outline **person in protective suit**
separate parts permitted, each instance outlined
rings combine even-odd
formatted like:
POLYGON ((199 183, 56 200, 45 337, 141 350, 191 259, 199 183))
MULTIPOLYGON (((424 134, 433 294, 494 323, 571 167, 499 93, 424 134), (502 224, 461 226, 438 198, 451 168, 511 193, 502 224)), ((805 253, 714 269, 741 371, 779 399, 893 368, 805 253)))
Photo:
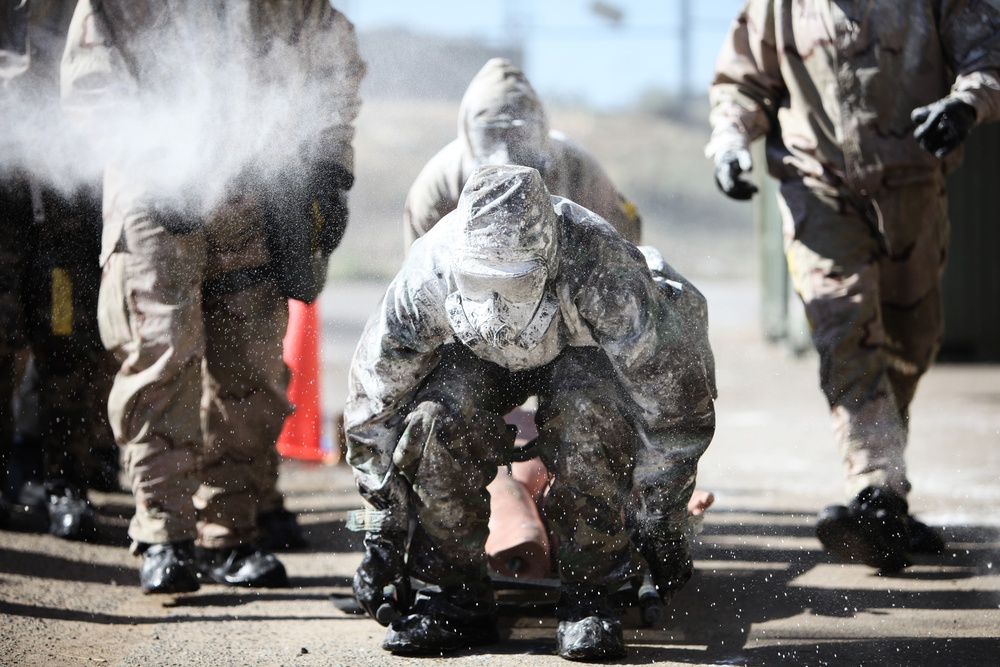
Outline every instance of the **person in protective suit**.
POLYGON ((0 2, 0 124, 5 130, 0 142, 0 398, 0 447, 2 451, 3 497, 17 509, 13 523, 20 528, 47 531, 62 538, 83 539, 95 536, 95 515, 87 496, 89 484, 116 486, 115 456, 106 460, 111 479, 102 479, 100 461, 109 450, 118 452, 102 416, 110 383, 106 356, 97 331, 97 292, 101 271, 97 263, 101 225, 99 173, 82 165, 77 170, 64 162, 64 155, 71 154, 75 138, 60 116, 58 66, 73 8, 71 3, 55 0, 9 1, 0 2))
POLYGON ((288 372, 281 357, 288 316, 287 299, 313 300, 322 287, 329 255, 342 238, 347 221, 346 193, 353 184, 353 123, 359 107, 358 88, 365 71, 352 24, 326 0, 242 2, 137 2, 133 0, 78 0, 62 64, 63 101, 66 112, 90 132, 94 150, 106 159, 100 321, 102 340, 122 361, 109 398, 109 414, 135 498, 136 511, 129 528, 134 551, 143 556, 139 583, 146 594, 196 591, 200 580, 236 586, 285 586, 288 578, 281 562, 257 544, 260 503, 274 492, 277 473, 275 444, 290 408, 286 394, 288 372))
POLYGON ((749 199, 757 188, 741 176, 752 168, 749 144, 765 135, 768 170, 779 182, 786 254, 793 286, 803 301, 820 359, 820 382, 830 406, 834 436, 845 463, 847 504, 827 507, 818 516, 817 535, 825 548, 838 556, 892 572, 908 565, 910 553, 940 553, 945 543, 935 531, 909 515, 907 496, 910 489, 904 456, 910 407, 919 380, 935 358, 943 336, 941 284, 949 237, 944 176, 961 161, 960 145, 972 126, 1000 118, 1000 13, 982 0, 924 0, 902 3, 891 0, 851 3, 749 0, 735 21, 719 56, 711 91, 713 135, 705 153, 714 160, 718 187, 733 199, 749 199))
POLYGON ((661 594, 667 598, 690 578, 686 505, 694 486, 698 462, 714 434, 714 364, 707 336, 705 299, 651 250, 651 261, 595 213, 548 192, 537 169, 508 165, 479 167, 464 186, 457 208, 412 245, 408 258, 366 326, 351 365, 345 419, 349 461, 366 507, 351 523, 366 532, 364 558, 354 580, 355 595, 367 612, 389 627, 382 648, 397 653, 435 653, 497 641, 495 604, 484 551, 489 515, 488 485, 500 466, 513 460, 513 436, 502 416, 531 395, 539 396, 537 450, 554 479, 543 510, 558 539, 559 576, 562 582, 557 639, 561 657, 582 660, 614 659, 625 655, 620 621, 608 608, 609 589, 631 577, 635 568, 629 535, 651 567, 661 594), (421 583, 411 609, 406 590, 410 577, 421 583), (623 518, 621 510, 630 496, 634 498, 623 518), (410 512, 416 517, 408 540, 410 512))
MULTIPOLYGON (((595 157, 578 143, 560 131, 550 129, 542 102, 521 69, 505 58, 493 58, 486 62, 470 83, 461 101, 458 116, 458 137, 435 154, 422 169, 409 189, 404 211, 404 234, 407 247, 457 206, 460 192, 475 168, 488 164, 513 164, 536 168, 550 193, 570 200, 604 218, 631 243, 639 244, 641 236, 641 222, 636 206, 620 193, 595 157)), ((714 500, 714 495, 697 489, 692 496, 692 513, 701 514, 714 500)), ((528 468, 514 471, 515 476, 536 474, 540 467, 537 461, 531 461, 528 468)), ((515 408, 514 419, 530 424, 531 414, 515 408)))
POLYGON ((636 207, 621 194, 593 155, 564 133, 550 129, 542 102, 522 71, 510 61, 502 58, 493 58, 486 62, 470 83, 460 103, 457 138, 446 145, 426 163, 409 189, 404 212, 404 231, 406 247, 436 224, 445 215, 454 210, 463 187, 474 170, 484 164, 515 164, 538 169, 550 193, 565 197, 596 213, 612 224, 630 242, 639 243, 641 223, 636 207))

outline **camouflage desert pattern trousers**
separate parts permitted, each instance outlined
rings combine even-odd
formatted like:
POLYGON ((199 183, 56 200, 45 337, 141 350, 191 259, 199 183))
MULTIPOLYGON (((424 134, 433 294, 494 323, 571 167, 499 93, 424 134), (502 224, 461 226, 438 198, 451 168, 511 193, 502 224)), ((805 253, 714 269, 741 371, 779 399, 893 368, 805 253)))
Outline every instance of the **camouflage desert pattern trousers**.
POLYGON ((943 175, 926 173, 901 175, 874 198, 857 196, 799 180, 782 183, 781 196, 786 254, 791 280, 805 307, 820 362, 820 385, 830 404, 834 436, 846 468, 848 498, 867 486, 885 486, 905 497, 909 489, 904 458, 908 432, 909 407, 919 381, 934 360, 943 336, 941 280, 950 236, 943 175))
POLYGON ((117 440, 124 448, 124 462, 137 507, 128 532, 134 543, 159 543, 196 539, 205 547, 224 548, 252 541, 256 535, 256 515, 278 501, 276 441, 290 409, 286 396, 288 372, 281 355, 288 320, 287 301, 269 280, 245 280, 235 286, 231 276, 250 275, 269 261, 259 204, 249 199, 235 199, 208 214, 188 233, 171 233, 149 203, 149 197, 122 174, 109 169, 105 183, 105 251, 109 249, 108 230, 116 230, 104 268, 98 314, 103 341, 122 361, 109 398, 109 416, 117 440))

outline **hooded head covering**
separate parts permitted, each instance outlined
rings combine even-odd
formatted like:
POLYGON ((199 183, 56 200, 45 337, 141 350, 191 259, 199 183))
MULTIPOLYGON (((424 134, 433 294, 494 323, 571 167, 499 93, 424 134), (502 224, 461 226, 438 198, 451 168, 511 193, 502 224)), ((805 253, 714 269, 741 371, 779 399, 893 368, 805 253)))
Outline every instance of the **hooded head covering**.
POLYGON ((478 266, 485 273, 514 271, 513 267, 531 264, 548 265, 554 258, 557 250, 556 215, 547 189, 538 171, 532 168, 513 165, 487 166, 477 168, 466 184, 458 201, 457 213, 461 223, 461 234, 456 253, 456 264, 467 267, 478 266))
POLYGON ((496 332, 503 330, 509 337, 526 330, 543 298, 550 273, 554 273, 554 265, 558 247, 556 216, 549 194, 537 170, 513 165, 479 167, 471 176, 460 197, 456 213, 460 222, 460 232, 452 262, 453 273, 465 313, 474 328, 496 345, 496 332))
POLYGON ((487 62, 472 80, 461 102, 458 130, 468 152, 478 164, 501 164, 510 163, 544 169, 548 151, 548 125, 540 99, 522 71, 507 59, 493 58, 487 62))

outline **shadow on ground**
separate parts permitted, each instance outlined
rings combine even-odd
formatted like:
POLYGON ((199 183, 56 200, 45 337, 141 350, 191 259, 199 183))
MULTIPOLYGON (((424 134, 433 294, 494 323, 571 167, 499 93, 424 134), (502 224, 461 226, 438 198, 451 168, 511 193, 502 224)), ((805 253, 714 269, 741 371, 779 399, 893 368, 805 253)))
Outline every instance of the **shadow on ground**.
MULTIPOLYGON (((1000 533, 996 527, 958 526, 945 531, 951 547, 942 555, 923 558, 899 575, 881 576, 861 566, 839 564, 818 547, 810 513, 713 509, 694 545, 695 577, 674 599, 661 623, 644 628, 635 607, 629 608, 624 619, 629 655, 617 664, 732 664, 758 666, 785 665, 854 665, 876 663, 922 667, 957 664, 994 664, 1000 645, 995 632, 975 625, 976 618, 987 624, 1000 603, 996 580, 1000 533)), ((10 598, 0 593, 0 615, 101 624, 216 623, 245 618, 240 609, 254 603, 254 616, 262 622, 305 619, 288 612, 297 604, 329 599, 332 591, 349 592, 350 578, 332 574, 293 578, 292 589, 257 591, 207 588, 153 608, 147 617, 76 611, 71 598, 59 606, 10 598)), ((97 545, 79 545, 52 554, 6 546, 0 547, 0 592, 8 578, 32 578, 113 586, 136 576, 129 567, 95 563, 90 549, 107 549, 97 545)), ((507 590, 500 590, 502 643, 471 655, 551 655, 554 651, 553 590, 540 590, 533 604, 507 590)), ((358 552, 361 537, 348 531, 338 513, 318 512, 303 521, 312 547, 302 555, 358 552)), ((137 591, 129 584, 118 589, 132 596, 137 591)), ((111 509, 108 520, 120 520, 122 513, 111 509)), ((340 616, 341 620, 364 620, 360 617, 340 616)), ((339 614, 331 604, 329 618, 339 614)))
MULTIPOLYGON (((813 532, 813 515, 805 513, 741 510, 714 510, 694 546, 696 575, 675 598, 663 623, 644 628, 634 607, 623 619, 630 656, 617 664, 648 664, 673 663, 757 665, 856 665, 877 663, 923 667, 965 664, 994 664, 1000 644, 993 631, 964 628, 957 621, 1000 608, 1000 586, 990 580, 997 575, 997 556, 1000 551, 1000 530, 994 527, 958 526, 944 531, 951 546, 941 555, 920 557, 913 566, 894 576, 880 575, 861 565, 842 564, 820 549, 813 532)), ((539 590, 535 605, 525 604, 523 592, 500 591, 517 605, 509 604, 501 621, 510 638, 495 651, 504 654, 551 654, 554 650, 554 596, 539 590)))

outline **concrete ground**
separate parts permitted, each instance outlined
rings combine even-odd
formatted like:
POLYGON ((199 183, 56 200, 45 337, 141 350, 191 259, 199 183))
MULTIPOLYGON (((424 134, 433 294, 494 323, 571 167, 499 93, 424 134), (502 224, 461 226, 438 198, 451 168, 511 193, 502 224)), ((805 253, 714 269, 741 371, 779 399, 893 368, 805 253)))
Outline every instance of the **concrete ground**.
MULTIPOLYGON (((880 576, 864 566, 840 564, 820 549, 811 529, 815 513, 827 503, 842 501, 840 465, 828 431, 824 401, 818 389, 815 357, 796 358, 761 340, 756 323, 758 294, 752 283, 699 282, 709 301, 719 384, 717 437, 702 460, 698 487, 714 491, 717 497, 695 546, 696 573, 659 626, 642 628, 633 610, 625 619, 629 655, 617 665, 882 665, 933 666, 998 664, 1000 638, 1000 365, 937 366, 926 376, 913 407, 909 456, 912 512, 942 529, 950 542, 945 555, 922 558, 898 576, 880 576)), ((282 556, 293 582, 290 589, 249 592, 208 585, 194 594, 169 598, 141 596, 137 587, 137 561, 124 550, 131 499, 125 494, 93 494, 101 513, 101 538, 97 544, 68 543, 49 536, 12 531, 0 535, 0 665, 426 665, 428 660, 395 658, 378 649, 383 629, 372 620, 339 612, 330 598, 349 594, 349 580, 360 558, 358 536, 344 531, 345 514, 358 503, 347 467, 288 462, 283 469, 282 485, 312 542, 311 550, 282 556)), ((325 291, 321 304, 324 326, 324 404, 331 414, 343 406, 345 370, 362 324, 382 293, 383 285, 337 284, 325 291)), ((511 602, 502 618, 502 644, 437 660, 452 665, 541 666, 567 664, 554 655, 552 610, 516 609, 511 602)))

